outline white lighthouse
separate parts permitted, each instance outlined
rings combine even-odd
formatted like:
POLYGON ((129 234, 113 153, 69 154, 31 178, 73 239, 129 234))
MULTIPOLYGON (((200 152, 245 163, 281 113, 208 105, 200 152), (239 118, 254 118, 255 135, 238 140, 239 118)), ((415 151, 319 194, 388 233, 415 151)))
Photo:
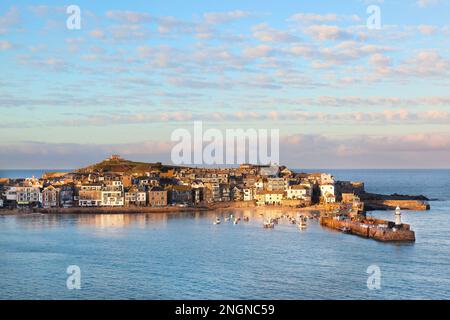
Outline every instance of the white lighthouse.
POLYGON ((395 224, 396 226, 400 226, 402 224, 401 219, 401 210, 399 206, 398 205, 395 211, 395 224))

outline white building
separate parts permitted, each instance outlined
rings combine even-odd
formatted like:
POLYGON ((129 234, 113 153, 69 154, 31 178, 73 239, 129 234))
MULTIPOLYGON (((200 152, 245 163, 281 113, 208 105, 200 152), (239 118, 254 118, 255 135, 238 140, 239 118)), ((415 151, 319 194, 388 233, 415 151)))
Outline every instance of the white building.
POLYGON ((41 202, 42 202, 42 195, 39 187, 17 187, 16 199, 17 203, 17 204, 22 205, 35 204, 41 202))
POLYGON ((335 188, 333 184, 323 184, 319 186, 321 192, 321 196, 325 196, 328 193, 334 195, 335 195, 335 188))
POLYGON ((281 204, 282 198, 283 200, 284 192, 282 191, 270 191, 264 190, 262 191, 258 191, 256 194, 257 205, 277 205, 281 204))
POLYGON ((121 185, 114 186, 110 185, 103 188, 102 187, 101 196, 101 206, 123 206, 124 204, 124 200, 123 189, 121 185))
POLYGON ((319 184, 333 184, 334 186, 334 178, 331 174, 323 173, 313 173, 309 175, 309 178, 315 181, 319 184))
POLYGON ((7 201, 17 201, 17 187, 15 186, 10 186, 5 190, 4 194, 6 202, 7 201))
POLYGON ((323 184, 319 186, 321 194, 321 196, 323 199, 325 203, 332 203, 336 202, 335 193, 335 188, 333 184, 323 184))
POLYGON ((243 200, 246 201, 252 201, 254 200, 254 196, 253 189, 251 188, 244 188, 243 191, 243 200))
POLYGON ((305 186, 301 185, 292 185, 294 186, 289 186, 286 191, 286 195, 287 199, 306 200, 310 200, 311 194, 311 189, 305 186))
POLYGON ((257 180, 254 184, 256 190, 263 190, 264 188, 264 183, 263 179, 258 179, 260 180, 257 180))

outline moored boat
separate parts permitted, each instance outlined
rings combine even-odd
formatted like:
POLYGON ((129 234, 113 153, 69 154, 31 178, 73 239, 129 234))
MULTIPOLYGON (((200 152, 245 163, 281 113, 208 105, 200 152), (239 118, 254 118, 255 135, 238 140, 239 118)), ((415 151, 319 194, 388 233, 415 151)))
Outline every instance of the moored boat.
POLYGON ((274 225, 273 221, 269 220, 265 220, 267 221, 264 221, 263 226, 266 229, 273 229, 275 225, 274 225))
POLYGON ((339 228, 338 229, 338 230, 346 234, 350 234, 351 232, 351 228, 344 226, 339 228))

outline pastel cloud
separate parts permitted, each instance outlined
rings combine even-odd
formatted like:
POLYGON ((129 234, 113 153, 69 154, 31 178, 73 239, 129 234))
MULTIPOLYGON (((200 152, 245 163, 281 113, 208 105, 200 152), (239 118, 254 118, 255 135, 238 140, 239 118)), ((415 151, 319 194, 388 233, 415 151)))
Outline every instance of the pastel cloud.
POLYGON ((305 29, 305 33, 311 36, 313 39, 321 41, 328 40, 346 40, 352 38, 352 34, 335 25, 311 25, 305 29))
POLYGON ((206 22, 206 23, 213 24, 220 24, 227 23, 232 21, 250 17, 252 14, 248 12, 240 10, 233 10, 235 11, 221 12, 212 12, 204 13, 204 18, 206 22))
POLYGON ((414 112, 402 109, 368 112, 359 111, 332 113, 308 111, 281 111, 261 112, 249 111, 227 112, 193 113, 184 111, 180 112, 163 112, 156 114, 119 114, 96 116, 90 116, 85 119, 76 119, 64 121, 64 125, 69 126, 96 126, 126 124, 159 123, 190 122, 195 120, 199 120, 207 122, 228 122, 235 123, 239 122, 258 121, 266 124, 270 123, 279 124, 282 122, 317 123, 315 122, 337 124, 341 123, 360 124, 384 124, 388 123, 397 124, 447 124, 450 120, 450 112, 442 110, 430 110, 418 112, 414 112))
POLYGON ((423 8, 438 4, 439 2, 440 4, 441 0, 417 0, 416 2, 418 6, 423 8))
POLYGON ((361 18, 357 15, 339 15, 335 13, 322 14, 312 13, 307 13, 301 12, 293 15, 287 20, 290 21, 306 24, 319 23, 336 22, 342 20, 347 20, 355 22, 361 21, 361 18))
POLYGON ((0 51, 3 51, 8 50, 12 48, 13 48, 13 46, 11 42, 3 40, 0 40, 0 51))
POLYGON ((365 135, 346 137, 334 137, 323 135, 295 135, 282 137, 280 143, 280 161, 291 166, 297 163, 291 155, 295 153, 300 164, 296 167, 317 168, 418 168, 447 168, 450 160, 450 135, 438 133, 421 133, 417 134, 397 135, 365 135), (425 152, 427 154, 426 162, 423 157, 425 152))

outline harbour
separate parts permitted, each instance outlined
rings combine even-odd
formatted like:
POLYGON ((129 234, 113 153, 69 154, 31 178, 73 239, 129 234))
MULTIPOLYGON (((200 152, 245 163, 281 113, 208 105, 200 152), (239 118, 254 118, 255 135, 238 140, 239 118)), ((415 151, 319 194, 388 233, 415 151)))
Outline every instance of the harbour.
MULTIPOLYGON (((449 255, 450 249, 447 233, 450 204, 449 183, 450 171, 341 170, 332 172, 336 177, 348 179, 365 179, 368 191, 392 193, 399 190, 411 194, 422 194, 435 198, 429 211, 414 211, 402 210, 402 223, 410 225, 416 234, 415 242, 392 242, 374 241, 321 225, 318 218, 308 219, 306 228, 300 229, 286 218, 280 219, 273 229, 263 229, 263 222, 270 217, 309 215, 319 217, 320 211, 270 207, 248 208, 222 208, 211 211, 93 214, 61 214, 55 213, 0 216, 1 298, 52 299, 315 299, 450 299, 449 255), (79 265, 82 271, 81 290, 66 290, 66 267, 74 264, 79 265), (382 272, 381 290, 369 290, 366 285, 367 269, 371 265, 378 265, 382 272), (242 218, 238 225, 224 219, 231 216, 242 218), (213 225, 215 217, 221 218, 221 224, 213 225)), ((368 218, 395 221, 395 210, 366 212, 368 218)))

